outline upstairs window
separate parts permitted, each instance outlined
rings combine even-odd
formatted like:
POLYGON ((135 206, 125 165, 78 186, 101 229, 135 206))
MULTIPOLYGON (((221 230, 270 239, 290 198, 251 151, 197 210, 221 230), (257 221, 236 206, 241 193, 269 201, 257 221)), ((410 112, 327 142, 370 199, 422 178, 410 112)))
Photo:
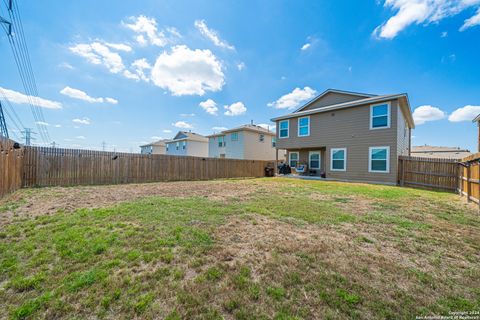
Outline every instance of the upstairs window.
POLYGON ((179 150, 179 142, 176 142, 176 150, 179 150))
POLYGON ((303 118, 298 118, 298 135, 299 137, 308 136, 310 135, 310 117, 301 117, 303 118))
POLYGON ((234 132, 232 133, 231 134, 231 141, 238 141, 238 132, 234 132))
POLYGON ((169 144, 166 144, 166 150, 168 153, 169 148, 169 144))
POLYGON ((331 171, 346 171, 346 148, 332 148, 331 151, 331 171))
POLYGON ((390 147, 370 147, 369 150, 369 172, 389 173, 389 157, 390 147))
POLYGON ((299 156, 299 152, 290 152, 289 155, 289 163, 290 167, 295 168, 297 167, 298 163, 299 156))
POLYGON ((374 129, 389 128, 390 126, 390 103, 382 103, 384 104, 372 105, 370 108, 370 129, 374 129))
POLYGON ((221 147, 225 147, 226 143, 225 140, 225 136, 219 136, 218 139, 218 146, 221 147))
POLYGON ((272 137, 272 147, 275 148, 276 146, 276 139, 277 141, 276 137, 272 137))
POLYGON ((182 145, 182 149, 185 150, 186 148, 186 141, 183 141, 182 145))
POLYGON ((279 138, 288 138, 289 136, 289 120, 282 120, 284 121, 280 121, 279 124, 280 129, 279 130, 279 138))
POLYGON ((265 138, 264 134, 260 134, 259 137, 259 142, 264 142, 265 138))

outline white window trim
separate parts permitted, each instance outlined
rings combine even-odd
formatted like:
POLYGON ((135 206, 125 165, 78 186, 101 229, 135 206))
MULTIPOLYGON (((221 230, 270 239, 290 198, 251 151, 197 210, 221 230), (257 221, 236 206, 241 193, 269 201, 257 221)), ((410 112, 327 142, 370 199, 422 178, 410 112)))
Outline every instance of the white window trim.
POLYGON ((305 137, 310 136, 310 116, 304 116, 306 117, 301 117, 297 119, 297 133, 298 137, 305 137), (300 133, 300 120, 307 118, 308 120, 308 134, 302 135, 300 133))
POLYGON ((298 151, 296 152, 289 152, 289 161, 288 163, 290 166, 291 162, 291 155, 293 154, 297 154, 297 160, 296 158, 297 164, 298 166, 299 158, 299 153, 298 151))
POLYGON ((320 151, 310 151, 309 154, 308 163, 309 161, 309 168, 312 169, 320 169, 321 167, 321 155, 320 151), (314 155, 312 154, 317 154, 319 155, 318 164, 319 162, 319 167, 312 167, 311 164, 311 155, 314 155))
POLYGON ((389 102, 385 102, 381 103, 375 104, 370 105, 370 130, 387 129, 391 127, 391 103, 389 102), (387 106, 387 126, 383 127, 378 127, 374 128, 373 125, 373 108, 377 106, 385 105, 386 104, 387 106))
POLYGON ((375 146, 373 147, 369 147, 369 154, 368 171, 371 173, 390 173, 390 146, 375 146), (372 170, 371 166, 372 164, 372 150, 374 149, 385 149, 387 150, 386 161, 386 171, 376 170, 372 170))
POLYGON ((279 127, 278 134, 278 138, 281 139, 289 138, 289 119, 285 120, 279 121, 279 127), (287 136, 285 137, 281 137, 281 133, 280 135, 282 129, 281 128, 281 123, 283 122, 287 122, 287 136))
POLYGON ((331 148, 330 151, 330 170, 333 171, 338 171, 345 172, 347 168, 347 149, 345 148, 331 148), (334 151, 339 151, 342 150, 344 151, 344 168, 342 169, 334 169, 333 166, 333 155, 334 151))

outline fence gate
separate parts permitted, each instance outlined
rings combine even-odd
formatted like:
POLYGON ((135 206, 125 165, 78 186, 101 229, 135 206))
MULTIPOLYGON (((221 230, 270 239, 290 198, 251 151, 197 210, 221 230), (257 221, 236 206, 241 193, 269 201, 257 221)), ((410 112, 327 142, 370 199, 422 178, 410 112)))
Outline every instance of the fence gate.
POLYGON ((459 185, 460 165, 455 159, 440 159, 416 157, 399 156, 398 182, 402 186, 422 187, 437 190, 456 192, 459 185))

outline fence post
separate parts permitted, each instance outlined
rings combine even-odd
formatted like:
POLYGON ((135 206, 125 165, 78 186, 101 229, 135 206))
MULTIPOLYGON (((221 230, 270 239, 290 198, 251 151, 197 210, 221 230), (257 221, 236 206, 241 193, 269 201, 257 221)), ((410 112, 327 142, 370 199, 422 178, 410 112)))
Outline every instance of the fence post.
POLYGON ((471 176, 470 163, 468 163, 466 167, 467 171, 467 202, 470 202, 471 189, 471 185, 470 176, 471 176))

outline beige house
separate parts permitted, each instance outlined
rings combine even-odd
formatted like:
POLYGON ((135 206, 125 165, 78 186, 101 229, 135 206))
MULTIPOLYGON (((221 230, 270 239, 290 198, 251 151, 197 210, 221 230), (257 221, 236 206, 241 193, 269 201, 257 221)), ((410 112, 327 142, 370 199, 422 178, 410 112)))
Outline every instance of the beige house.
POLYGON ((272 119, 277 125, 277 149, 287 149, 288 164, 294 168, 306 165, 305 175, 324 175, 328 178, 343 180, 374 182, 397 184, 398 155, 410 155, 411 141, 411 131, 414 127, 414 123, 407 94, 375 95, 329 89, 324 92, 292 113, 272 119))
POLYGON ((141 154, 166 154, 166 143, 170 141, 171 140, 165 139, 161 140, 144 145, 140 146, 141 150, 141 154))
POLYGON ((208 157, 208 138, 202 135, 195 133, 191 132, 179 131, 172 140, 166 143, 166 155, 186 156, 208 157))
POLYGON ((242 125, 242 126, 216 133, 208 136, 209 142, 209 157, 218 158, 246 159, 253 160, 275 160, 276 154, 276 150, 275 146, 276 140, 275 134, 267 129, 253 124, 242 125))
POLYGON ((413 146, 411 152, 411 156, 416 157, 432 158, 443 159, 457 159, 459 160, 472 155, 472 153, 468 150, 462 149, 458 147, 453 147, 431 146, 426 145, 422 146, 413 146))

